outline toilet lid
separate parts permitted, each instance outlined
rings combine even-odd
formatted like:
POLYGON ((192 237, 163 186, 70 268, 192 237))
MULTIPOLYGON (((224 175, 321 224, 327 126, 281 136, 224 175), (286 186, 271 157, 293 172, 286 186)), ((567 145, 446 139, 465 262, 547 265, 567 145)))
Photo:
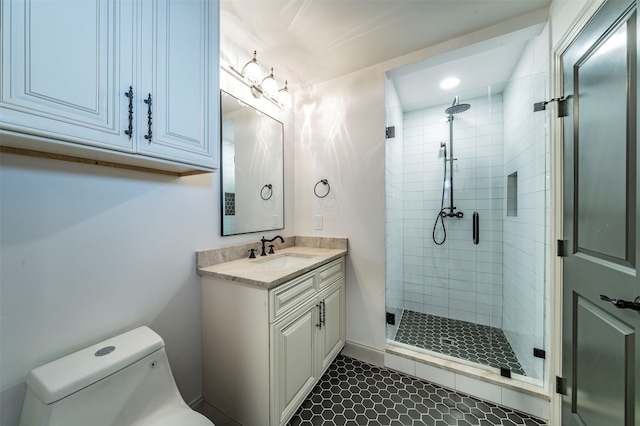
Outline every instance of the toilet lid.
POLYGON ((211 421, 201 414, 190 409, 182 409, 180 410, 173 410, 158 418, 155 418, 149 422, 145 422, 143 426, 215 426, 211 421))

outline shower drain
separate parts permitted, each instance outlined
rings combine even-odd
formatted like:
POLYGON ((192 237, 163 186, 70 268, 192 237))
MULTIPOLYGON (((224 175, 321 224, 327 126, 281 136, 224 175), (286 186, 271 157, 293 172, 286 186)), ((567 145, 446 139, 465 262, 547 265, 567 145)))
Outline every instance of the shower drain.
POLYGON ((457 346, 456 344, 456 340, 452 338, 445 337, 441 337, 440 339, 440 343, 443 345, 453 346, 457 346))

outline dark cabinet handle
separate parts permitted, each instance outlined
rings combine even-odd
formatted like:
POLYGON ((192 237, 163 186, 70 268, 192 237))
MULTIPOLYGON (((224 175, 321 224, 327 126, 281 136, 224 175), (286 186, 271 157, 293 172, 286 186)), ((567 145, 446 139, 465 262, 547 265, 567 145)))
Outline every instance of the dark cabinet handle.
POLYGON ((611 302, 615 306, 620 309, 629 309, 637 311, 640 311, 640 297, 636 297, 635 301, 627 301, 620 299, 612 299, 605 295, 600 295, 600 299, 607 302, 611 302))
POLYGON ((132 138, 133 132, 133 91, 132 86, 130 86, 129 91, 124 93, 125 96, 129 99, 128 112, 128 129, 123 132, 128 136, 129 140, 133 139, 132 138))
POLYGON ((316 306, 318 309, 318 322, 316 325, 318 328, 322 328, 322 317, 321 304, 317 304, 316 306))
POLYGON ((473 213, 473 242, 475 245, 479 244, 479 214, 477 211, 473 213))
POLYGON ((149 145, 152 141, 152 98, 150 93, 149 92, 148 97, 148 98, 144 100, 144 103, 148 105, 148 131, 147 135, 144 135, 144 138, 148 141, 149 145))
POLYGON ((326 316, 325 307, 325 303, 324 299, 321 303, 321 324, 324 325, 326 324, 326 316))

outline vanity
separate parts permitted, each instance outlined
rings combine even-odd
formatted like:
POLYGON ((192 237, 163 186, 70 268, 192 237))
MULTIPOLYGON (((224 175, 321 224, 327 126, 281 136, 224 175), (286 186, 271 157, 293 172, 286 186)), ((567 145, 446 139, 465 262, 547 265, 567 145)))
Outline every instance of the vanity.
POLYGON ((288 237, 283 245, 278 244, 275 253, 250 259, 248 255, 249 250, 258 246, 246 245, 228 249, 205 250, 197 252, 198 273, 202 276, 203 339, 203 399, 242 425, 285 425, 344 346, 346 337, 345 320, 345 257, 347 253, 347 238, 288 237))

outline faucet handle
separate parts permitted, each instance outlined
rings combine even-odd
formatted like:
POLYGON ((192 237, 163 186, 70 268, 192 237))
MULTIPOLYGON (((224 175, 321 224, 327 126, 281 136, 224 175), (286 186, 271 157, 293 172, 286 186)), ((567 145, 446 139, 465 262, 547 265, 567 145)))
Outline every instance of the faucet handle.
POLYGON ((274 247, 276 246, 272 245, 269 245, 269 249, 270 247, 268 254, 274 254, 274 247))
POLYGON ((250 253, 249 257, 250 259, 255 258, 256 258, 256 257, 255 253, 256 249, 251 248, 253 249, 249 249, 250 253))

